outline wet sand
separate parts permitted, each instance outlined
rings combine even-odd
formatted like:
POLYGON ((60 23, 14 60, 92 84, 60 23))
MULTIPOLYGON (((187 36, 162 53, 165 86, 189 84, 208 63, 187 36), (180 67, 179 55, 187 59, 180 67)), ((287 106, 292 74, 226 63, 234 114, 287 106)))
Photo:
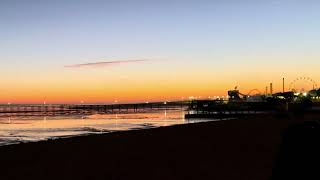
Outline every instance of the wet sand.
POLYGON ((119 132, 101 135, 95 135, 14 145, 0 147, 0 179, 96 179, 115 179, 119 180, 136 179, 157 179, 161 180, 168 179, 194 179, 259 180, 270 179, 277 154, 279 154, 283 134, 289 123, 288 118, 265 117, 264 118, 228 120, 216 122, 208 122, 180 125, 150 129, 119 132))

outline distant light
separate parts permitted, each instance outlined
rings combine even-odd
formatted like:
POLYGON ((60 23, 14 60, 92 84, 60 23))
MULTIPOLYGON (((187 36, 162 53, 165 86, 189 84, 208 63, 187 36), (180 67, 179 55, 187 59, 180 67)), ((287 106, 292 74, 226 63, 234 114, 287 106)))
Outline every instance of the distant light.
POLYGON ((303 96, 307 96, 307 93, 305 92, 304 91, 303 96))
POLYGON ((10 101, 9 103, 8 101, 8 105, 11 105, 10 101))
POLYGON ((167 104, 167 102, 164 102, 164 104, 167 104))
POLYGON ((194 99, 194 96, 190 96, 189 98, 190 100, 194 99))
POLYGON ((150 102, 145 102, 147 104, 150 102))

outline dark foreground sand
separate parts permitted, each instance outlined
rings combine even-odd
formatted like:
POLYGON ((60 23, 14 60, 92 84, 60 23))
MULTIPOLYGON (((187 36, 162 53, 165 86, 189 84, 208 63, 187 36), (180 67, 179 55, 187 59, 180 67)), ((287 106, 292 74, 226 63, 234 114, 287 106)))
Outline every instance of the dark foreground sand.
POLYGON ((281 144, 284 131, 288 126, 289 119, 285 118, 280 119, 265 117, 265 118, 233 120, 173 126, 153 129, 132 131, 65 139, 0 147, 0 179, 40 179, 44 180, 49 179, 117 179, 121 180, 138 179, 157 179, 161 180, 172 179, 196 179, 257 180, 271 179, 273 167, 277 167, 276 171, 282 170, 285 165, 285 158, 279 158, 281 144), (279 165, 275 166, 275 162, 280 162, 279 165))

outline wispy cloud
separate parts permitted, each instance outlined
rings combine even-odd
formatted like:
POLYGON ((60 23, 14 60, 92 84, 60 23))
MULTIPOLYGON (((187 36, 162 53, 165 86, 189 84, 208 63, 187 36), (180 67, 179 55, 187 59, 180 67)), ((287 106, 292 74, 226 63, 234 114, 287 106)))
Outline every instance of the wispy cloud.
POLYGON ((144 60, 140 59, 142 60, 123 60, 107 61, 99 62, 87 63, 79 64, 67 65, 64 67, 69 68, 83 68, 81 67, 86 68, 86 67, 88 68, 93 67, 97 68, 95 67, 106 67, 118 65, 125 64, 138 63, 142 63, 147 61, 149 60, 144 60))

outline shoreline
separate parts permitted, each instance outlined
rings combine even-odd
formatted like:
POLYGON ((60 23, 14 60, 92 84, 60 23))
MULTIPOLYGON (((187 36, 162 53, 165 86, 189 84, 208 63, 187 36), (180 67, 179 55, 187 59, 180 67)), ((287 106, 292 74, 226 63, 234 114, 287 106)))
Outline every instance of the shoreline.
POLYGON ((122 131, 126 130, 143 129, 161 126, 166 126, 174 124, 188 123, 190 122, 184 120, 182 111, 151 111, 144 113, 120 114, 94 114, 83 117, 84 116, 66 116, 44 117, 40 118, 26 117, 23 119, 18 117, 4 118, 1 119, 1 134, 0 141, 1 145, 8 144, 15 144, 21 142, 28 142, 45 140, 50 139, 63 138, 66 136, 75 136, 91 134, 100 134, 106 132, 122 131))
POLYGON ((213 120, 204 119, 198 120, 197 118, 196 122, 191 122, 179 124, 175 124, 166 126, 160 126, 146 125, 142 125, 142 127, 138 128, 132 128, 125 130, 99 130, 92 128, 92 130, 93 131, 82 134, 72 135, 57 136, 49 137, 48 139, 29 141, 16 141, 15 143, 11 143, 0 145, 0 149, 4 146, 20 145, 32 143, 38 143, 52 141, 57 141, 65 139, 72 139, 81 137, 94 136, 98 136, 110 134, 127 132, 134 131, 140 131, 150 129, 155 129, 159 128, 168 127, 178 126, 191 124, 200 123, 212 122, 221 121, 231 120, 232 118, 227 119, 226 117, 225 119, 213 120))
POLYGON ((275 159, 279 151, 283 133, 292 120, 285 118, 276 118, 267 116, 263 118, 252 118, 184 124, 165 127, 137 130, 114 132, 104 134, 81 136, 52 140, 11 145, 0 147, 1 179, 20 179, 24 178, 41 179, 165 179, 260 179, 271 179, 275 159))

